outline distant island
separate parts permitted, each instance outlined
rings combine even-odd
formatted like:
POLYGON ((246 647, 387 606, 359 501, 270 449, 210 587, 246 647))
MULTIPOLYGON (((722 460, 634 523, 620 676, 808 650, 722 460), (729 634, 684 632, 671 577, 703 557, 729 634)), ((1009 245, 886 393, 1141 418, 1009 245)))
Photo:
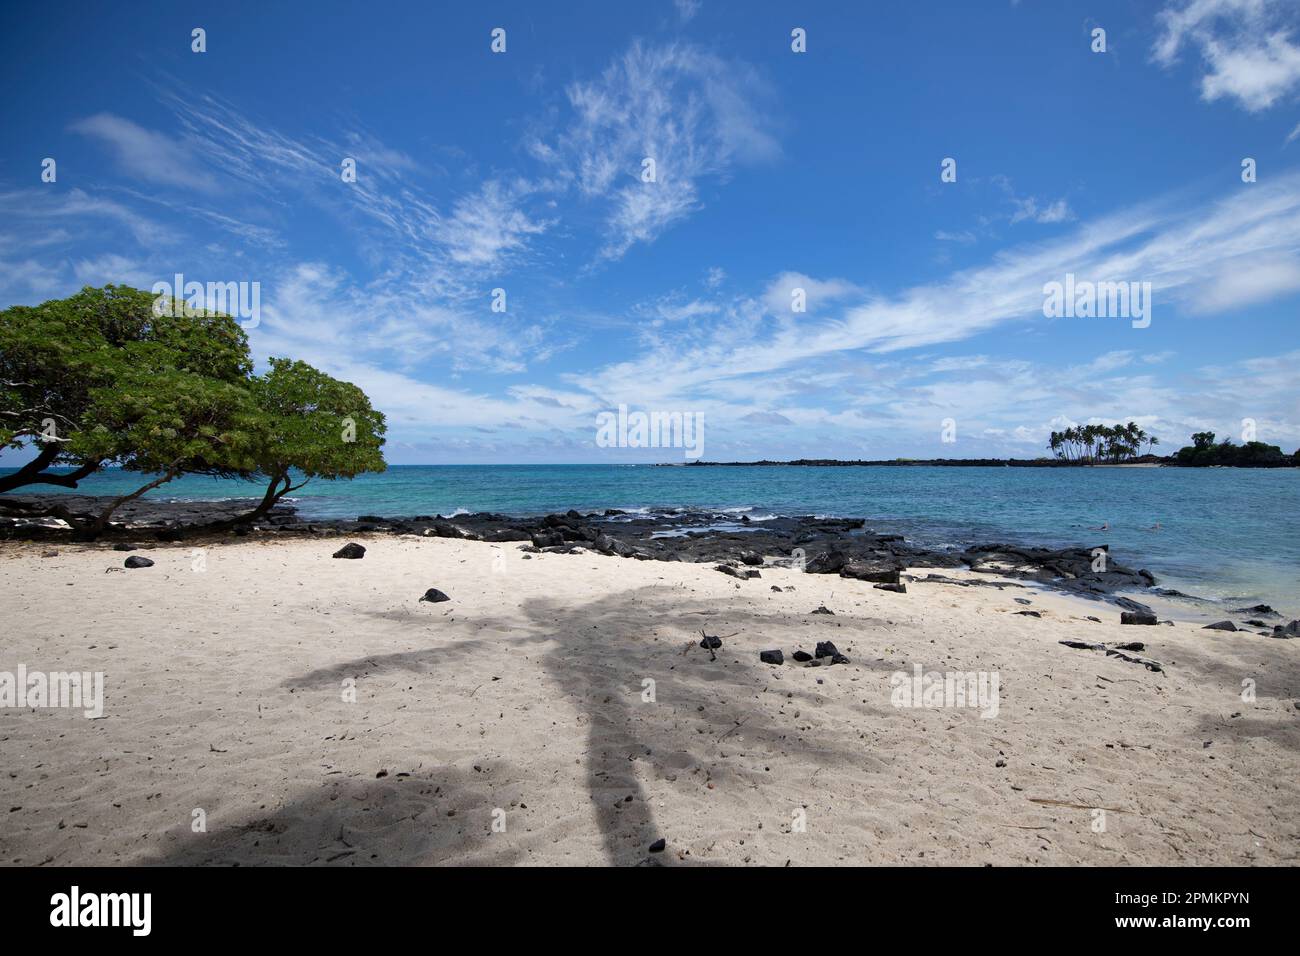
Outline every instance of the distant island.
POLYGON ((1213 431, 1192 434, 1193 445, 1181 447, 1174 455, 1137 454, 1143 444, 1153 448, 1160 441, 1131 422, 1126 425, 1104 426, 1088 425, 1051 433, 1048 445, 1055 456, 1030 459, 964 458, 863 460, 801 459, 787 461, 713 462, 694 460, 682 464, 662 462, 661 467, 761 466, 816 467, 913 466, 968 467, 1031 467, 1042 468, 1110 466, 1220 467, 1272 468, 1281 467, 1300 467, 1300 451, 1287 455, 1277 446, 1253 440, 1239 445, 1226 438, 1216 443, 1213 431))
MULTIPOLYGON (((902 458, 879 460, 800 459, 786 461, 762 460, 743 462, 718 462, 695 460, 682 463, 656 463, 656 467, 751 467, 755 466, 820 467, 915 466, 987 467, 993 466, 1054 468, 1076 466, 1081 463, 1043 457, 1036 459, 998 459, 994 458, 966 459, 920 459, 902 458)), ((1152 464, 1156 465, 1177 464, 1172 458, 1149 455, 1123 464, 1130 465, 1152 464)))

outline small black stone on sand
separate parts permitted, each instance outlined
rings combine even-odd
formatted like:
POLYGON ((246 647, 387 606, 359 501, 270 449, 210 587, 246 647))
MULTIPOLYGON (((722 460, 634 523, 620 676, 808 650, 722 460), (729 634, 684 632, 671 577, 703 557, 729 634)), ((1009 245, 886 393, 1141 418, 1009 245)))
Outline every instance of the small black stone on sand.
POLYGON ((1135 611, 1133 612, 1121 612, 1121 624, 1128 625, 1156 625, 1158 622, 1155 614, 1147 612, 1135 611))
POLYGON ((815 655, 817 659, 830 658, 830 664, 846 664, 850 663, 849 659, 839 651, 832 642, 818 642, 815 649, 815 655))
POLYGON ((774 650, 767 650, 760 652, 760 660, 764 663, 776 665, 781 665, 784 661, 784 656, 781 650, 778 649, 774 650))
POLYGON ((365 556, 366 551, 365 547, 355 543, 349 543, 334 553, 332 558, 343 559, 359 559, 365 556))
POLYGON ((651 843, 648 849, 652 853, 659 853, 664 851, 666 847, 666 841, 663 837, 651 843))
POLYGON ((155 563, 148 558, 132 555, 125 560, 124 565, 127 568, 132 569, 152 567, 155 563))
POLYGON ((451 601, 450 597, 443 592, 435 588, 429 588, 420 599, 421 602, 426 602, 437 603, 451 601))

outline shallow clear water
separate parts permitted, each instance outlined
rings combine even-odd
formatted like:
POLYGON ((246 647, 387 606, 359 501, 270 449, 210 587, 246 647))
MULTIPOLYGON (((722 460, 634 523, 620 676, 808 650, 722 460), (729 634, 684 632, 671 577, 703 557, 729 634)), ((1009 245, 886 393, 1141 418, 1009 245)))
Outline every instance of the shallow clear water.
MULTIPOLYGON (((910 539, 932 545, 998 541, 1044 545, 1090 545, 1108 542, 1117 562, 1151 569, 1162 585, 1235 603, 1265 602, 1294 613, 1300 605, 1300 469, 1273 469, 886 467, 666 467, 605 465, 393 466, 386 473, 337 482, 313 482, 293 495, 302 516, 353 518, 362 513, 390 516, 485 511, 522 515, 565 510, 697 508, 760 516, 813 514, 864 517, 876 530, 906 533, 910 539), (1107 522, 1109 531, 1089 531, 1107 522)), ((150 494, 155 499, 206 499, 260 496, 260 485, 184 477, 150 494)), ((77 493, 108 494, 138 487, 140 477, 110 470, 83 481, 77 493)))

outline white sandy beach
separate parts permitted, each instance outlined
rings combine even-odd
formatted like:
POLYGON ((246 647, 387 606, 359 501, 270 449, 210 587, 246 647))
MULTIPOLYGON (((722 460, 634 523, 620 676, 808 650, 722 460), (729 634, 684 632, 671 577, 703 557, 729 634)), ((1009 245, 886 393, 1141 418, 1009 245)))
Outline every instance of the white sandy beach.
POLYGON ((1200 629, 1199 623, 1121 628, 1117 609, 1025 587, 992 588, 909 582, 907 595, 884 592, 858 581, 765 567, 759 580, 738 581, 703 565, 550 554, 524 558, 514 545, 379 535, 354 538, 370 550, 361 561, 330 558, 347 539, 254 539, 205 547, 201 572, 189 543, 141 549, 157 566, 131 571, 108 545, 5 545, 0 551, 1 669, 104 671, 106 692, 101 720, 70 710, 0 709, 0 862, 7 864, 759 864, 1289 864, 1300 855, 1300 642, 1200 629), (997 672, 998 716, 984 719, 975 708, 897 708, 891 702, 891 673, 924 669, 997 672), (1143 640, 1165 672, 1057 643, 1143 640), (852 663, 807 669, 788 658, 831 639, 852 663), (724 639, 716 661, 699 645, 701 628, 724 639), (450 603, 419 603, 428 587, 447 592, 450 603), (786 652, 780 668, 758 661, 769 647, 786 652), (1027 597, 1043 619, 1014 614, 1027 597), (1256 700, 1242 702, 1245 679, 1256 682, 1256 700), (206 833, 191 828, 196 809, 206 818, 206 833), (644 680, 654 680, 654 702, 643 701, 644 680))

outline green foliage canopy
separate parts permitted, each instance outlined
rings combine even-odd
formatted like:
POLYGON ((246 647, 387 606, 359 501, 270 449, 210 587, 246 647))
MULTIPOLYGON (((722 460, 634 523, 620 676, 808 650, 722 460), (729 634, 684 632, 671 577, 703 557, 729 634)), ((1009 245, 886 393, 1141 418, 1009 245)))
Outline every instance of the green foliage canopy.
POLYGON ((0 477, 0 493, 40 483, 75 488, 80 480, 107 464, 154 477, 142 488, 113 502, 93 524, 100 531, 114 508, 183 473, 266 480, 269 488, 259 514, 290 490, 291 471, 309 478, 346 478, 383 468, 384 417, 357 386, 333 378, 302 362, 274 358, 266 375, 255 377, 245 332, 231 316, 191 309, 177 302, 155 311, 155 295, 125 286, 110 285, 32 307, 16 305, 0 313, 0 448, 35 448, 36 457, 13 474, 0 477))

